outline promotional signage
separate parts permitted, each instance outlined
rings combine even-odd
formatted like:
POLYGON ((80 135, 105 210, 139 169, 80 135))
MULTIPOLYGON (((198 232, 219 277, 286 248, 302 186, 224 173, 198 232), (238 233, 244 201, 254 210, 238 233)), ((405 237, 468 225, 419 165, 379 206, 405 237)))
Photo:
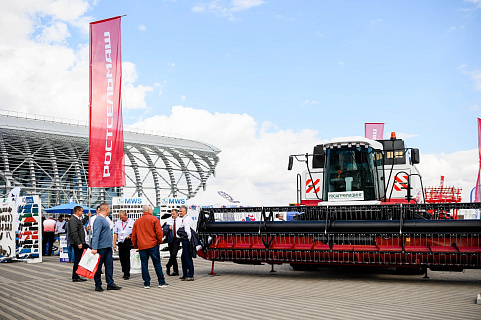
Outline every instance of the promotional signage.
POLYGON ((41 248, 42 248, 41 241, 42 227, 40 213, 40 198, 37 196, 28 196, 26 197, 18 197, 14 200, 10 197, 0 199, 0 262, 8 261, 13 259, 18 260, 23 260, 27 262, 42 262, 41 248), (18 235, 16 232, 18 227, 18 235))
POLYGON ((328 201, 345 201, 360 200, 364 200, 364 192, 362 191, 351 191, 349 192, 329 192, 328 195, 328 201))
POLYGON ((15 221, 15 216, 13 212, 13 205, 12 201, 8 198, 2 198, 0 201, 0 262, 7 261, 15 257, 15 221))
POLYGON ((481 120, 479 117, 478 120, 478 148, 479 162, 478 175, 475 190, 475 195, 474 202, 481 202, 481 192, 480 187, 481 181, 480 176, 481 178, 481 120))
MULTIPOLYGON (((159 219, 165 215, 165 214, 169 214, 169 217, 172 209, 179 209, 180 207, 181 206, 186 204, 186 199, 182 198, 162 198, 160 204, 160 206, 154 210, 154 215, 160 218, 159 219)), ((189 210, 192 208, 188 208, 189 210)), ((192 218, 195 220, 193 216, 192 218)))
POLYGON ((59 239, 60 257, 60 262, 69 262, 68 249, 67 235, 65 234, 61 234, 60 236, 59 234, 59 239))
POLYGON ((125 186, 124 150, 123 127, 121 100, 121 81, 122 77, 121 56, 120 17, 90 23, 90 121, 89 144, 89 187, 114 187, 125 186))
POLYGON ((382 140, 383 138, 384 123, 365 123, 365 137, 369 139, 376 140, 382 140))
POLYGON ((146 199, 139 197, 132 197, 128 198, 122 197, 114 197, 112 203, 114 205, 139 205, 148 204, 146 200, 146 199))
POLYGON ((27 196, 25 197, 19 197, 17 212, 18 212, 18 239, 17 258, 24 259, 28 262, 42 262, 42 242, 41 244, 42 224, 40 211, 41 205, 41 201, 39 196, 27 196))
POLYGON ((142 209, 143 205, 148 205, 149 203, 146 198, 140 197, 113 197, 112 200, 111 213, 112 211, 112 220, 114 224, 119 218, 119 211, 125 211, 130 219, 135 220, 139 218, 144 214, 142 209))
POLYGON ((180 198, 164 198, 162 199, 161 200, 161 205, 185 205, 186 201, 186 199, 180 198))

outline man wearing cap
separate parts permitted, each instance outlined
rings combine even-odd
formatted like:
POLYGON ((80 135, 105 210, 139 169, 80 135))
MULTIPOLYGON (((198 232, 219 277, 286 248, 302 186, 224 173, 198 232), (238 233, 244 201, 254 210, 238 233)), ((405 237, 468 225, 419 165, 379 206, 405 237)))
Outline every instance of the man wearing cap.
POLYGON ((42 246, 43 254, 49 256, 51 256, 52 252, 52 249, 54 241, 54 236, 56 225, 56 223, 52 216, 48 216, 50 217, 44 221, 43 224, 44 238, 42 242, 42 246), (48 242, 48 254, 46 251, 46 245, 48 242))

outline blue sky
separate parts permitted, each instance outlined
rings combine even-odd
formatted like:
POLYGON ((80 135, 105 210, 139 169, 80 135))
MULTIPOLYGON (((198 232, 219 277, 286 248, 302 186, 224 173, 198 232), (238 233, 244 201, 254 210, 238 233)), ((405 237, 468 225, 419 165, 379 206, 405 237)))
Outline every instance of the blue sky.
POLYGON ((464 200, 475 183, 479 164, 477 152, 477 119, 481 114, 481 0, 333 1, 225 0, 203 1, 163 0, 151 1, 25 0, 4 2, 0 14, 0 109, 88 121, 88 28, 90 22, 122 15, 122 35, 123 81, 122 97, 125 126, 178 134, 215 145, 222 150, 215 183, 234 187, 237 181, 247 178, 264 194, 282 204, 295 200, 295 173, 286 171, 287 155, 311 152, 313 146, 336 137, 364 135, 364 122, 385 122, 385 139, 394 130, 409 146, 421 149, 420 169, 426 185, 438 185, 440 175, 446 175, 446 184, 462 187, 464 200))
POLYGON ((473 77, 481 68, 481 17, 475 3, 462 1, 247 1, 245 10, 229 11, 234 5, 229 1, 205 2, 205 11, 195 10, 202 2, 180 1, 115 1, 99 1, 88 13, 97 19, 126 14, 122 22, 123 60, 135 62, 140 83, 155 89, 145 96, 148 107, 140 116, 137 111, 125 112, 125 122, 135 122, 138 118, 169 112, 171 106, 179 104, 212 112, 247 113, 260 122, 270 121, 280 128, 311 128, 318 131, 319 138, 363 134, 364 122, 386 122, 386 131, 397 131, 407 135, 409 145, 429 153, 450 152, 477 147, 476 118, 480 115, 481 93, 473 77), (207 9, 213 2, 216 8, 207 9))

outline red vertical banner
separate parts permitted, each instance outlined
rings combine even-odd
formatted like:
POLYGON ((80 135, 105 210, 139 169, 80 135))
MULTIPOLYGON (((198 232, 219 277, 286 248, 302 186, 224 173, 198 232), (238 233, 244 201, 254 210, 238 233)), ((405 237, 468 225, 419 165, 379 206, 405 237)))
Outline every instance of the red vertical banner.
POLYGON ((89 187, 117 187, 126 185, 125 184, 123 125, 121 101, 121 82, 122 78, 121 55, 121 17, 117 17, 90 23, 90 120, 89 143, 89 187))
POLYGON ((475 195, 474 202, 481 202, 480 186, 481 180, 480 182, 481 166, 481 120, 479 117, 478 119, 478 147, 479 163, 478 174, 475 191, 475 195))
POLYGON ((369 139, 376 140, 383 140, 383 135, 384 123, 365 123, 365 137, 369 139))

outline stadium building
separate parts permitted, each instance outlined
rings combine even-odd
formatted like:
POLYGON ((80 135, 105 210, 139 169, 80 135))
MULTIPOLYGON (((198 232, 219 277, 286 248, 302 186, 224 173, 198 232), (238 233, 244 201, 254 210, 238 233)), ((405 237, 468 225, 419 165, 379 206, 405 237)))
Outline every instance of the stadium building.
MULTIPOLYGON (((39 195, 45 208, 72 201, 84 204, 88 202, 88 142, 89 128, 86 122, 33 115, 0 110, 0 196, 6 196, 13 187, 21 187, 21 195, 39 195)), ((126 186, 115 188, 90 188, 90 202, 92 207, 104 201, 109 202, 114 197, 143 197, 154 206, 159 206, 162 198, 191 198, 201 189, 205 187, 207 180, 214 172, 219 160, 219 149, 211 145, 197 141, 124 128, 124 139, 126 186)))

